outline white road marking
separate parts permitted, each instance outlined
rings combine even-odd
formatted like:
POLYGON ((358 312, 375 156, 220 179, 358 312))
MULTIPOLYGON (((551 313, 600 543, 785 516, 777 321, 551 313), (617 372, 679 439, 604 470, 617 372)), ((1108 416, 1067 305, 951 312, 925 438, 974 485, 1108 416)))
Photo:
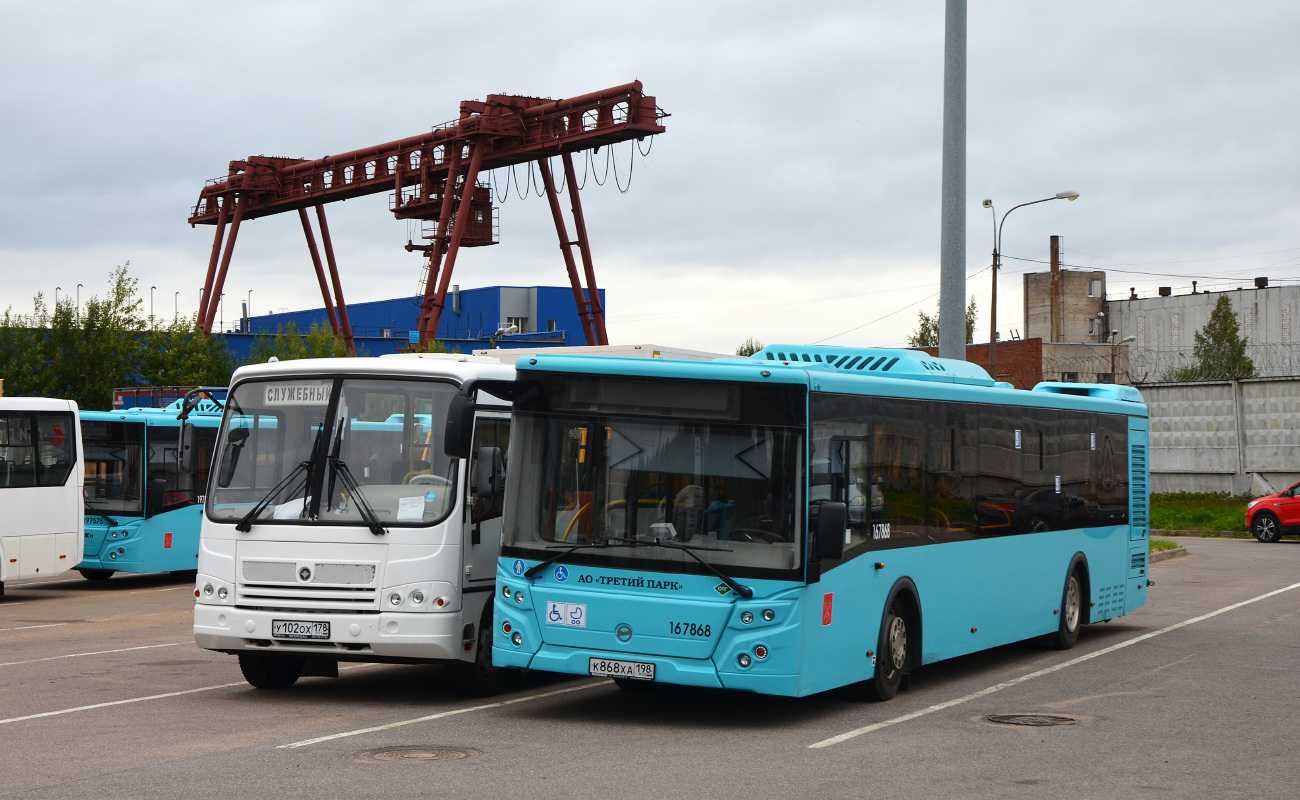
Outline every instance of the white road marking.
POLYGON ((192 644, 192 639, 182 642, 178 642, 140 646, 117 649, 68 654, 27 660, 0 663, 0 667, 42 662, 56 660, 79 657, 126 652, 131 651, 175 646, 187 644, 192 644))
POLYGON ((23 626, 10 628, 0 628, 0 631, 15 631, 54 627, 69 624, 67 623, 50 623, 44 624, 23 626))
POLYGON ((6 602, 0 603, 0 609, 2 609, 19 605, 27 604, 32 601, 21 601, 17 602, 6 602))
POLYGON ((502 701, 446 711, 411 719, 329 735, 278 746, 278 749, 293 749, 323 742, 391 729, 477 711, 503 707, 544 698, 583 690, 608 684, 613 681, 606 680, 502 701))
POLYGON ((911 720, 970 701, 1130 646, 1280 594, 1300 588, 1300 582, 1266 593, 1169 626, 1066 661, 1061 663, 975 692, 897 717, 855 729, 809 745, 810 749, 824 748, 844 742, 855 737, 911 720))
POLYGON ((0 720, 0 725, 103 708, 193 694, 237 686, 246 685, 244 681, 236 682, 159 694, 101 703, 54 711, 40 713, 0 720))

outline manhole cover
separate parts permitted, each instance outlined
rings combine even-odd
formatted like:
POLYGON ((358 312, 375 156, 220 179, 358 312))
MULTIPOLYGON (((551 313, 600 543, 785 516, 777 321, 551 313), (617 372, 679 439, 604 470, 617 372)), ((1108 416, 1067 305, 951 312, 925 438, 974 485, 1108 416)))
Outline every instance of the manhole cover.
POLYGON ((987 720, 993 723, 1001 724, 1040 727, 1076 724, 1076 719, 1066 716, 1039 714, 1010 714, 1006 715, 988 715, 987 720))
POLYGON ((365 759, 388 762, 423 762, 455 760, 480 755, 481 751, 469 748, 451 747, 405 746, 379 748, 363 751, 360 755, 365 759))

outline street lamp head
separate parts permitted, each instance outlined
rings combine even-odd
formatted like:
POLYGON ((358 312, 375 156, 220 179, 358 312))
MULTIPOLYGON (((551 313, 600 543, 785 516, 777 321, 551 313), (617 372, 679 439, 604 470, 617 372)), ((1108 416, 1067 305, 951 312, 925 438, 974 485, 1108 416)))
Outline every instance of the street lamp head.
POLYGON ((987 198, 982 201, 982 208, 993 208, 993 200, 987 198))
POLYGON ((1130 335, 1121 340, 1118 344, 1122 345, 1131 343, 1137 340, 1135 335, 1130 335))
POLYGON ((1054 196, 1058 199, 1066 199, 1072 201, 1076 199, 1080 196, 1078 192, 1066 190, 1068 191, 1059 192, 1054 196))

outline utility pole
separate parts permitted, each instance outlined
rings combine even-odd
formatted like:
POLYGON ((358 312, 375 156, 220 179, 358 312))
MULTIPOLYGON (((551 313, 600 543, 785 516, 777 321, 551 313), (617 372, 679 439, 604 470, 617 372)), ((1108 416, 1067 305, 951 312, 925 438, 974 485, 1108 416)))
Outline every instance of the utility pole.
POLYGON ((966 0, 946 0, 945 29, 941 219, 941 286, 939 320, 939 357, 965 361, 965 240, 967 5, 966 0))

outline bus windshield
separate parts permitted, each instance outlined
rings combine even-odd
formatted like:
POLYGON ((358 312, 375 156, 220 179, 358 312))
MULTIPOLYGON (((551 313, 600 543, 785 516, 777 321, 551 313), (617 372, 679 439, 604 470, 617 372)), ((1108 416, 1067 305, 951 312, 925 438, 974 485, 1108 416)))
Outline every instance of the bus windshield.
POLYGON ((455 387, 443 382, 373 378, 313 378, 247 381, 236 386, 229 395, 208 502, 208 515, 215 521, 240 521, 265 499, 268 504, 255 521, 304 524, 365 524, 368 507, 383 527, 431 525, 447 516, 454 502, 455 463, 443 453, 442 428, 455 387))
POLYGON ((144 425, 139 422, 82 420, 82 433, 84 445, 85 476, 84 491, 86 499, 99 511, 104 513, 131 516, 143 516, 143 469, 144 425))
MULTIPOLYGON (((547 411, 516 409, 511 446, 503 554, 546 559, 566 545, 620 543, 620 548, 578 550, 570 561, 616 567, 697 572, 702 569, 691 555, 679 549, 635 545, 658 540, 694 548, 693 553, 731 575, 770 576, 795 570, 801 566, 798 503, 803 432, 796 427, 747 421, 731 385, 713 399, 705 388, 663 386, 672 382, 631 379, 624 398, 674 400, 678 410, 732 419, 664 418, 660 415, 599 413, 619 406, 618 390, 603 385, 593 394, 571 384, 556 386, 547 411), (588 398, 586 411, 564 401, 564 394, 588 398)), ((641 407, 629 411, 666 411, 641 407)))

